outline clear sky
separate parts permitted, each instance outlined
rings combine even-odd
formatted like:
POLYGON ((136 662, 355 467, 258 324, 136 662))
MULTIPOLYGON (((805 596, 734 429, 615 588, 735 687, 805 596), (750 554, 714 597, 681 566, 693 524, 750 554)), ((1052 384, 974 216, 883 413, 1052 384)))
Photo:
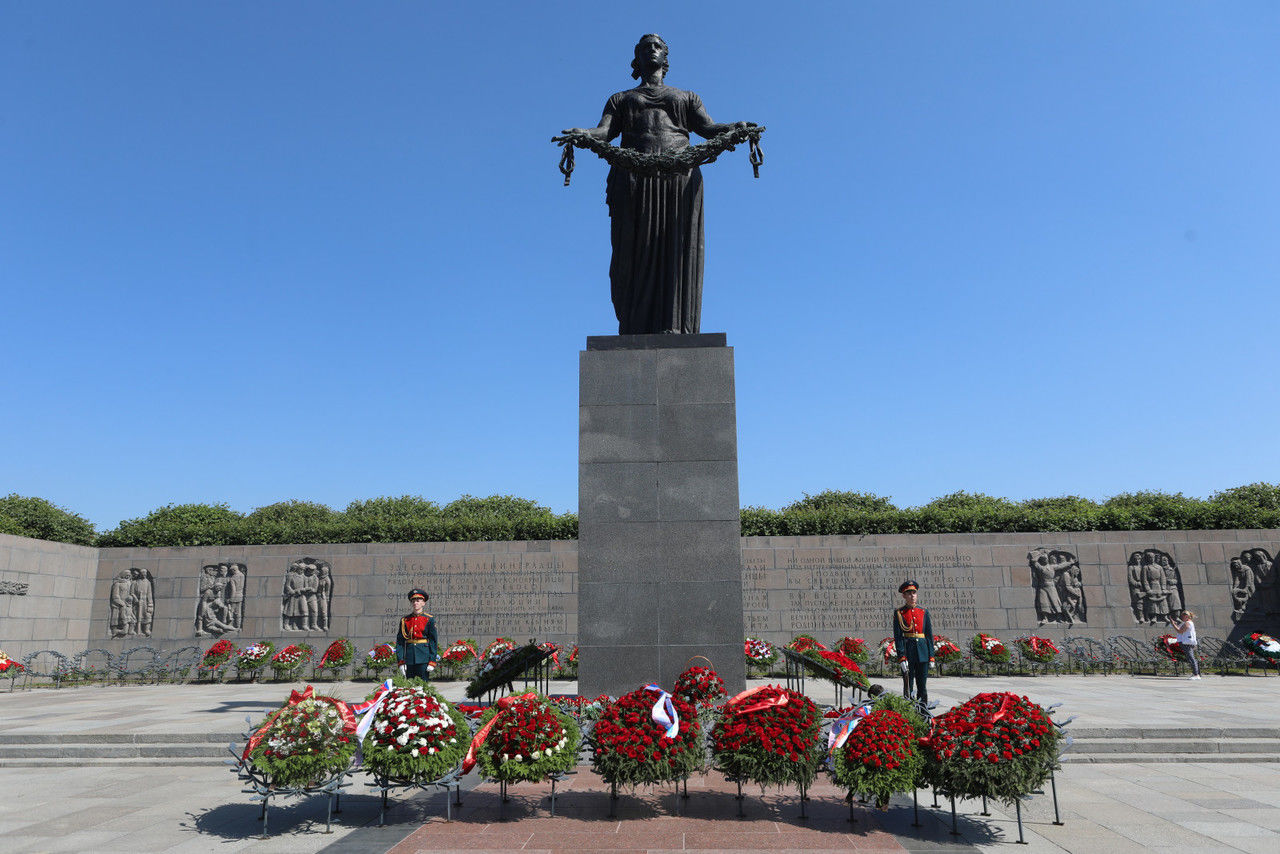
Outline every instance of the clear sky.
POLYGON ((350 500, 412 493, 445 503, 463 494, 519 494, 563 511, 577 509, 577 359, 588 335, 617 333, 609 297, 605 164, 580 151, 571 187, 564 189, 551 136, 572 125, 594 125, 609 94, 633 86, 628 65, 638 36, 656 30, 671 46, 669 84, 698 92, 715 120, 764 123, 762 177, 753 181, 744 148, 705 168, 707 257, 702 330, 726 332, 735 350, 742 504, 776 507, 827 488, 877 492, 906 507, 961 489, 1018 498, 1160 489, 1200 496, 1248 482, 1280 482, 1277 323, 1280 319, 1280 5, 1270 2, 686 2, 604 2, 0 2, 0 492, 43 496, 107 527, 171 502, 224 502, 241 511, 292 497, 344 507, 350 500))

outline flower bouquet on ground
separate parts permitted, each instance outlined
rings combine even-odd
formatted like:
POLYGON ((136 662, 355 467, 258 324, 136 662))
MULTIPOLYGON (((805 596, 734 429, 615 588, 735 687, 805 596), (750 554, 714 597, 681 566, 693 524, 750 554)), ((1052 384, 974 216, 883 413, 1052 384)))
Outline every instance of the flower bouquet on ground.
POLYGON ((531 641, 523 646, 515 647, 484 657, 476 676, 470 681, 466 689, 466 697, 476 699, 504 684, 513 691, 513 682, 530 668, 544 660, 549 655, 537 645, 531 641))
POLYGON ((665 693, 656 686, 648 686, 624 695, 603 710, 592 734, 593 750, 592 769, 612 786, 633 786, 682 780, 702 768, 704 757, 702 733, 694 707, 682 699, 665 693))
POLYGON ((924 762, 916 746, 918 736, 910 720, 899 711, 883 708, 874 711, 854 724, 833 747, 831 770, 833 780, 852 795, 856 793, 871 796, 879 809, 885 810, 893 794, 914 790, 924 762))
POLYGON ((454 678, 461 678, 466 672, 474 667, 478 659, 478 654, 474 640, 468 638, 456 641, 448 646, 441 654, 441 660, 454 678))
POLYGON ((336 679, 342 668, 346 667, 354 659, 354 647, 351 641, 345 637, 341 637, 330 644, 325 651, 316 667, 317 674, 329 671, 330 678, 336 679))
POLYGON ((1034 702, 1011 693, 982 693, 933 719, 932 730, 920 743, 925 760, 925 778, 942 792, 960 797, 988 797, 1009 804, 1041 787, 1058 765, 1058 731, 1046 711, 1034 702))
POLYGON ((810 635, 806 634, 799 634, 792 639, 786 646, 786 648, 799 653, 804 653, 814 649, 825 651, 829 649, 810 635))
POLYGON ((228 640, 222 639, 214 643, 203 655, 197 669, 197 674, 199 678, 215 679, 220 678, 236 650, 235 646, 228 640))
POLYGON ((1253 633, 1246 638, 1242 639, 1241 644, 1250 655, 1259 658, 1268 663, 1275 663, 1280 661, 1280 641, 1269 635, 1262 633, 1253 633))
POLYGON ((560 646, 552 642, 543 642, 538 644, 538 648, 543 651, 549 653, 550 662, 553 674, 559 668, 560 650, 560 646))
POLYGON ((470 730, 462 713, 444 700, 434 688, 419 681, 395 677, 390 690, 380 697, 376 692, 366 699, 378 702, 371 726, 363 742, 364 765, 377 777, 387 780, 425 782, 441 779, 463 761, 470 738, 470 730))
POLYGON ((1187 656, 1183 654, 1176 637, 1170 634, 1165 634, 1155 638, 1153 646, 1158 656, 1166 660, 1174 662, 1187 662, 1187 656))
POLYGON ((485 712, 463 763, 463 773, 478 764, 485 778, 514 784, 521 781, 538 782, 567 772, 576 766, 581 735, 579 727, 571 715, 557 708, 544 696, 530 693, 519 696, 505 697, 485 712))
POLYGON ((259 641, 248 645, 238 650, 235 656, 235 664, 238 678, 247 675, 255 678, 270 660, 274 652, 274 644, 269 641, 259 641))
POLYGON ((347 706, 334 698, 314 694, 312 687, 308 685, 303 692, 294 691, 286 704, 271 714, 256 731, 246 747, 242 759, 267 778, 269 786, 285 788, 314 788, 347 771, 356 752, 355 721, 347 706))
POLYGON ((996 638, 980 632, 971 639, 970 648, 974 657, 988 664, 1001 664, 1008 663, 1010 659, 1010 653, 1003 643, 996 638))
POLYGON ((867 661, 868 655, 865 640, 861 638, 849 637, 842 637, 836 645, 836 650, 851 660, 859 664, 863 664, 867 661))
POLYGON ((274 678, 279 679, 290 677, 313 658, 314 651, 310 645, 303 643, 301 644, 291 644, 276 652, 272 657, 270 662, 274 678))
POLYGON ((939 673, 941 673, 941 666, 959 661, 963 658, 963 651, 951 640, 943 636, 934 635, 934 659, 939 666, 939 673))
POLYGON ((565 680, 572 680, 577 678, 578 672, 578 660, 579 648, 575 643, 567 654, 559 657, 554 674, 554 678, 565 680))
POLYGON ((711 666, 690 665, 677 678, 673 693, 702 712, 729 695, 724 682, 711 666))
POLYGON ((809 787, 824 759, 825 753, 820 737, 822 718, 816 705, 806 696, 778 686, 769 685, 748 690, 736 696, 725 705, 722 717, 711 730, 713 766, 732 780, 756 782, 762 787, 794 783, 803 791, 809 787))
POLYGON ((1030 636, 1017 638, 1016 641, 1023 659, 1043 664, 1051 663, 1061 651, 1047 638, 1043 638, 1032 635, 1030 636))
POLYGON ((394 645, 387 643, 383 643, 374 647, 366 653, 360 667, 363 672, 376 679, 397 666, 397 660, 394 645))
POLYGON ((754 672, 761 675, 766 675, 779 656, 772 643, 762 639, 747 636, 744 643, 744 651, 748 673, 754 672))

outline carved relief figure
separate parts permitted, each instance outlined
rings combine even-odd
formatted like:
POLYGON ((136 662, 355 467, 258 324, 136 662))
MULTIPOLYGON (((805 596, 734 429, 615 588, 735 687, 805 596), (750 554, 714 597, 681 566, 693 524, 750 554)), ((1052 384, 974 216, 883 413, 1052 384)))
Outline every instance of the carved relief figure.
POLYGON ((329 627, 332 590, 331 567, 327 562, 307 557, 291 563, 286 573, 282 601, 282 629, 292 631, 327 631, 329 627))
POLYGON ((1232 558, 1230 563, 1231 573, 1232 619, 1238 623, 1245 615, 1246 607, 1258 617, 1269 616, 1280 609, 1279 592, 1272 572, 1280 561, 1278 557, 1274 562, 1270 552, 1262 547, 1243 550, 1238 558, 1232 558))
POLYGON ((1170 555, 1158 549, 1148 549, 1141 552, 1134 552, 1130 557, 1128 565, 1128 578, 1131 600, 1135 621, 1151 625, 1164 623, 1171 613, 1180 613, 1184 599, 1180 576, 1176 563, 1170 555))
POLYGON ((151 636, 154 619, 154 580, 149 570, 136 567, 119 572, 112 582, 109 594, 110 617, 109 632, 111 637, 151 636))
POLYGON ((1042 548, 1034 549, 1028 553, 1032 584, 1035 591, 1035 602, 1039 624, 1043 625, 1048 622, 1065 622, 1069 626, 1078 621, 1084 622, 1086 617, 1083 581, 1078 560, 1075 555, 1067 551, 1042 548))
POLYGON ((197 636, 216 636, 239 631, 243 617, 243 593, 247 569, 244 564, 226 561, 202 567, 200 578, 200 592, 196 607, 195 627, 197 636))
POLYGON ((1230 560, 1232 611, 1232 620, 1238 623, 1243 616, 1245 608, 1255 590, 1254 575, 1250 568, 1245 566, 1241 557, 1235 557, 1230 560))
POLYGON ((109 594, 110 612, 110 623, 109 628, 111 637, 124 637, 128 634, 130 625, 134 622, 133 613, 130 597, 130 590, 132 575, 129 570, 121 570, 112 581, 109 594))

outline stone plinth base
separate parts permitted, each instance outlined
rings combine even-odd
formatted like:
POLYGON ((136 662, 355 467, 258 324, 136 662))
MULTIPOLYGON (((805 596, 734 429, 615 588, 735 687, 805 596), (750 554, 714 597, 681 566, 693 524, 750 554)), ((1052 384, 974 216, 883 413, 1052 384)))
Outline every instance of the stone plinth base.
POLYGON ((671 691, 677 676, 696 655, 710 659, 732 693, 744 687, 742 582, 733 353, 723 334, 592 337, 580 359, 580 422, 578 632, 580 650, 579 687, 582 695, 622 694, 654 681, 671 691))

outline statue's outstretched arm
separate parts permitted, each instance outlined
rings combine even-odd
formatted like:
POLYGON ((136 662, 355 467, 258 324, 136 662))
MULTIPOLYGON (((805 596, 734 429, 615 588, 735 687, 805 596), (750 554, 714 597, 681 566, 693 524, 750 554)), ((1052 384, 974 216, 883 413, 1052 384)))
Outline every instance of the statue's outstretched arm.
POLYGON ((709 139, 732 130, 756 127, 756 123, 751 122, 719 123, 713 121, 699 100, 696 106, 690 113, 690 129, 704 138, 709 139))
POLYGON ((607 110, 603 115, 599 124, 596 128, 586 129, 577 127, 566 129, 561 132, 566 135, 584 135, 608 142, 619 134, 614 129, 614 114, 607 110))

